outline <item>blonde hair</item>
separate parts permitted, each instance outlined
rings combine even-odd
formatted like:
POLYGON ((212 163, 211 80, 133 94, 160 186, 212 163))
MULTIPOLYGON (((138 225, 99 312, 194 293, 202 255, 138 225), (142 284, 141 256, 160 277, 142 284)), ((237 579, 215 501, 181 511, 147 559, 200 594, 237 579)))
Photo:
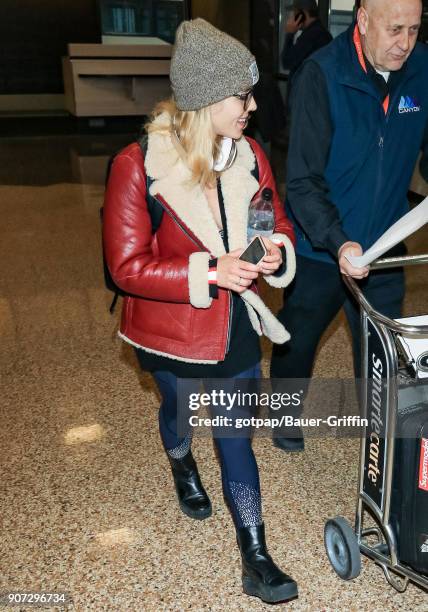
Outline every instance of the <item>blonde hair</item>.
POLYGON ((200 184, 202 188, 209 186, 213 187, 216 182, 217 174, 213 168, 213 161, 219 156, 221 137, 216 136, 213 129, 209 106, 193 111, 180 111, 173 98, 158 103, 154 109, 151 121, 145 127, 148 133, 158 133, 169 134, 177 147, 181 157, 191 171, 191 184, 200 184), (169 124, 155 122, 158 116, 165 113, 169 116, 170 120, 169 124))

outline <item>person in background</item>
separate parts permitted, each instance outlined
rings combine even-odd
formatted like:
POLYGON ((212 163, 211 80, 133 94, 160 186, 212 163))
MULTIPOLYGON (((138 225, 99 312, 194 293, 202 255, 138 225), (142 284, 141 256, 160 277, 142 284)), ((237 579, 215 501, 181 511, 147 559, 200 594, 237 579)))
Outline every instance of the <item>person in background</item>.
MULTIPOLYGON (((241 43, 201 19, 183 22, 177 30, 170 71, 173 99, 160 103, 147 127, 148 140, 145 158, 138 143, 128 146, 114 158, 107 186, 104 211, 104 242, 106 259, 113 281, 126 292, 119 335, 135 348, 141 368, 152 373, 162 398, 159 415, 160 434, 171 469, 181 510, 192 519, 205 519, 212 514, 211 502, 202 484, 191 449, 191 429, 181 434, 178 427, 177 388, 179 378, 227 378, 232 382, 260 377, 260 336, 263 332, 274 342, 285 342, 289 335, 256 293, 256 281, 261 275, 273 286, 284 287, 293 279, 295 268, 293 228, 280 203, 269 164, 260 146, 243 135, 251 114, 257 108, 252 91, 259 77, 255 58, 241 43), (248 210, 252 198, 266 188, 272 189, 276 232, 264 242, 268 252, 257 266, 238 259, 246 245, 248 210), (160 224, 153 236, 146 192, 149 177, 149 194, 163 210, 160 224)), ((249 430, 245 436, 214 437, 221 464, 223 490, 234 520, 242 561, 243 591, 271 603, 297 596, 297 583, 274 563, 266 548, 258 468, 251 444, 251 434, 249 430)), ((236 418, 234 407, 227 415, 236 418)))
POLYGON ((257 109, 254 115, 252 125, 255 138, 262 146, 269 159, 271 155, 271 143, 281 137, 281 133, 286 126, 286 111, 284 103, 275 73, 274 46, 275 26, 273 0, 260 0, 252 4, 252 23, 255 30, 252 36, 252 51, 257 60, 260 73, 260 78, 255 87, 255 96, 257 100, 257 109))
POLYGON ((284 44, 281 55, 281 61, 284 69, 289 71, 289 80, 290 84, 295 73, 304 61, 313 53, 322 47, 328 44, 332 39, 331 35, 322 24, 319 18, 318 6, 316 0, 294 0, 292 10, 285 24, 285 37, 284 44), (297 32, 302 33, 296 38, 297 32))
MULTIPOLYGON (((402 269, 369 272, 368 267, 356 268, 348 261, 347 256, 359 256, 408 210, 407 192, 418 156, 422 149, 421 173, 428 179, 428 47, 417 41, 421 20, 422 0, 363 0, 357 14, 357 22, 328 45, 309 58, 295 76, 292 98, 292 117, 287 172, 287 207, 296 223, 298 275, 278 316, 291 332, 292 340, 286 348, 274 347, 271 365, 271 378, 310 379, 316 350, 321 336, 340 309, 344 307, 352 335, 356 379, 361 377, 359 312, 342 279, 341 273, 361 280, 361 288, 373 307, 390 318, 400 317, 404 292, 404 275, 402 269)), ((303 450, 304 442, 300 431, 285 430, 273 443, 285 450, 303 450)), ((394 254, 403 254, 404 245, 397 245, 394 254)))

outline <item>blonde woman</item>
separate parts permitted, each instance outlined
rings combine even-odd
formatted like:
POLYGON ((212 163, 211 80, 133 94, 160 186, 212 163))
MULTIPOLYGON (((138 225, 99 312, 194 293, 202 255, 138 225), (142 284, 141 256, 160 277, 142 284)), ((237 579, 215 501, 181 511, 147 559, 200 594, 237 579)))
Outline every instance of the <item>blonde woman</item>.
MULTIPOLYGON (((284 287, 292 280, 295 270, 293 231, 279 200, 269 164, 257 143, 242 136, 250 115, 257 108, 252 89, 258 78, 257 65, 251 53, 239 42, 200 19, 182 23, 177 31, 170 76, 174 95, 172 100, 159 104, 147 128, 148 138, 145 159, 139 144, 130 145, 117 156, 113 164, 106 192, 104 215, 104 242, 107 261, 112 278, 128 295, 124 299, 120 336, 135 347, 141 367, 153 374, 162 398, 159 416, 160 434, 169 460, 181 510, 192 519, 204 519, 211 515, 211 502, 202 484, 191 451, 191 431, 180 437, 177 427, 177 378, 198 378, 254 379, 260 376, 260 352, 259 337, 263 332, 274 342, 284 343, 289 335, 257 295, 256 282, 261 274, 273 287, 284 287), (276 232, 265 243, 268 253, 258 266, 238 259, 246 245, 248 207, 253 197, 266 187, 272 189, 276 232), (162 208, 161 222, 153 235, 147 200, 162 208)), ((244 437, 214 437, 221 461, 223 490, 234 520, 242 559, 244 591, 270 603, 297 596, 297 584, 276 566, 266 550, 258 471, 249 433, 244 437)))

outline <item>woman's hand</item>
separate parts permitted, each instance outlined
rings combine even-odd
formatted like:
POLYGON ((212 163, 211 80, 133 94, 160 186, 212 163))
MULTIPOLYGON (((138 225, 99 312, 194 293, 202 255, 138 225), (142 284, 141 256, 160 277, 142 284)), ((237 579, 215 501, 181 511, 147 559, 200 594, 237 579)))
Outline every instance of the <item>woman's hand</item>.
POLYGON ((270 275, 277 271, 282 264, 282 254, 280 249, 277 245, 267 238, 263 237, 262 239, 268 253, 259 264, 261 271, 264 275, 270 275))
POLYGON ((261 269, 260 264, 256 265, 240 260, 239 257, 244 249, 237 249, 219 258, 217 262, 217 286, 234 291, 238 293, 243 293, 253 282, 258 276, 261 269))

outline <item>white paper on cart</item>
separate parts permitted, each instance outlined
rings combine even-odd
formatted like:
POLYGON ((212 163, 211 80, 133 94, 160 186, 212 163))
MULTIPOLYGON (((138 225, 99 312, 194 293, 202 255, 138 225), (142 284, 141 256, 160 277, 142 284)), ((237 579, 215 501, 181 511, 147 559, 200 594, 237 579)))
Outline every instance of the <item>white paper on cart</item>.
POLYGON ((360 268, 368 265, 394 246, 415 232, 428 222, 428 196, 421 203, 395 223, 361 256, 347 256, 348 261, 356 268, 360 268))
MULTIPOLYGON (((409 360, 414 364, 418 378, 428 378, 428 336, 415 337, 400 335, 402 340, 401 344, 409 360)), ((399 322, 410 325, 421 325, 428 326, 428 315, 424 315, 420 316, 417 316, 395 319, 399 322)))

